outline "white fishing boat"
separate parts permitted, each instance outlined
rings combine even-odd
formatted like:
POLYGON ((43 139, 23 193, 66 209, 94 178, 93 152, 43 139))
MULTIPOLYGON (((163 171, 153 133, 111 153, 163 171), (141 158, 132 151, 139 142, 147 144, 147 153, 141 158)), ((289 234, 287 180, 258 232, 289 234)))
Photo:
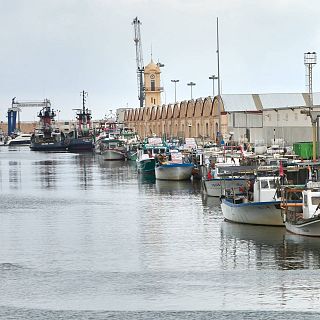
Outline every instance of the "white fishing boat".
POLYGON ((181 152, 176 152, 176 150, 172 150, 168 156, 163 155, 159 155, 159 160, 155 168, 155 175, 156 179, 161 180, 172 180, 177 181, 186 180, 190 180, 192 173, 193 167, 194 167, 192 163, 186 163, 183 156, 181 152))
POLYGON ((309 181, 305 186, 290 186, 283 188, 283 203, 282 201, 283 216, 285 223, 286 229, 292 233, 300 235, 320 237, 320 182, 309 181), (297 201, 293 203, 292 201, 297 201))
POLYGON ((247 186, 248 177, 243 177, 249 175, 251 168, 247 167, 241 167, 238 165, 227 163, 216 163, 214 168, 210 168, 207 175, 203 177, 202 181, 203 183, 203 193, 209 196, 215 197, 219 197, 225 194, 225 190, 233 190, 236 194, 243 193, 243 189, 247 186), (238 172, 237 176, 233 176, 235 172, 238 172), (241 173, 242 177, 238 175, 241 173))
POLYGON ((257 177, 252 185, 248 187, 244 195, 240 195, 232 194, 224 198, 221 205, 223 216, 227 220, 239 223, 262 225, 284 226, 283 220, 281 214, 280 202, 281 203, 277 189, 280 183, 279 178, 270 176, 264 177, 257 177))

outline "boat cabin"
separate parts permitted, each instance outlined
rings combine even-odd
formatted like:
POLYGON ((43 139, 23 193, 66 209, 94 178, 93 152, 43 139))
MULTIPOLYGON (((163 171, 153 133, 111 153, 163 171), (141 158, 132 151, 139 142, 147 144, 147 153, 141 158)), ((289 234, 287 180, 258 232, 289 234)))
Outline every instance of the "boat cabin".
POLYGON ((253 198, 255 202, 267 202, 274 201, 278 199, 277 192, 277 187, 280 186, 280 178, 279 178, 272 176, 268 176, 266 177, 257 177, 254 182, 253 189, 253 198))
POLYGON ((302 191, 303 203, 303 218, 306 219, 312 218, 314 216, 320 214, 320 182, 313 182, 311 181, 307 183, 307 187, 306 189, 302 191))

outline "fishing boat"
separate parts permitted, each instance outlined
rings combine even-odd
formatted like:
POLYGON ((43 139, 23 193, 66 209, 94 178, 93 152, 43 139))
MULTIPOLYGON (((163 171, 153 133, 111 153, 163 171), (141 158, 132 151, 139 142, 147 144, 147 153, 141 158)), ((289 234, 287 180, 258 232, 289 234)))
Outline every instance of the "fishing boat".
POLYGON ((110 136, 102 139, 101 140, 99 144, 100 146, 100 154, 104 160, 108 161, 117 160, 125 160, 126 156, 126 150, 124 141, 121 140, 117 138, 110 136))
POLYGON ((93 141, 93 137, 91 125, 91 118, 92 120, 91 111, 85 107, 87 92, 82 91, 81 96, 82 94, 82 109, 75 109, 77 112, 77 124, 75 129, 68 134, 67 139, 68 144, 67 148, 69 152, 89 152, 93 151, 94 145, 93 141))
POLYGON ((283 198, 282 200, 281 207, 283 211, 283 217, 286 229, 290 232, 299 235, 319 237, 320 235, 320 181, 308 181, 306 185, 285 186, 282 191, 283 198))
POLYGON ((222 200, 221 206, 223 215, 226 220, 239 223, 261 225, 285 226, 281 214, 281 206, 280 208, 281 201, 279 191, 280 181, 280 177, 272 176, 257 176, 253 182, 249 180, 248 185, 245 191, 242 195, 233 193, 231 189, 222 200))
POLYGON ((30 145, 31 141, 31 136, 33 135, 26 133, 21 133, 19 134, 13 138, 8 140, 7 145, 10 146, 17 146, 17 145, 21 146, 25 146, 30 145))
POLYGON ((66 151, 67 145, 65 142, 65 135, 61 132, 60 132, 59 128, 55 126, 55 118, 56 114, 49 104, 41 109, 38 115, 39 119, 39 125, 35 130, 31 137, 30 149, 33 151, 66 151))
POLYGON ((140 143, 135 141, 133 142, 127 142, 126 145, 126 154, 127 160, 136 161, 137 159, 138 150, 140 145, 140 143))
POLYGON ((228 163, 216 163, 213 168, 209 168, 208 174, 202 177, 203 193, 209 196, 215 197, 219 197, 225 194, 225 190, 230 190, 232 189, 234 193, 238 194, 242 193, 244 189, 247 185, 248 180, 253 174, 253 169, 256 167, 242 166, 236 165, 228 163))
POLYGON ((194 167, 192 163, 187 163, 181 152, 177 152, 176 150, 170 150, 169 155, 163 154, 158 154, 158 161, 155 168, 155 175, 156 179, 161 180, 172 180, 176 181, 185 180, 190 180, 192 173, 194 167))
POLYGON ((168 149, 167 145, 163 142, 161 138, 157 137, 150 137, 145 140, 141 145, 137 153, 137 160, 136 158, 137 169, 139 173, 150 174, 154 174, 155 172, 156 163, 156 159, 159 154, 164 154, 166 153, 168 149))
POLYGON ((126 151, 125 140, 121 138, 121 131, 116 120, 114 116, 111 111, 109 116, 104 121, 104 123, 100 129, 101 131, 95 142, 95 152, 100 155, 102 159, 107 161, 118 160, 126 160, 126 151))
POLYGON ((125 141, 126 151, 126 158, 127 160, 136 161, 137 157, 137 153, 140 145, 140 141, 138 136, 135 131, 131 128, 123 127, 120 131, 120 137, 125 141))

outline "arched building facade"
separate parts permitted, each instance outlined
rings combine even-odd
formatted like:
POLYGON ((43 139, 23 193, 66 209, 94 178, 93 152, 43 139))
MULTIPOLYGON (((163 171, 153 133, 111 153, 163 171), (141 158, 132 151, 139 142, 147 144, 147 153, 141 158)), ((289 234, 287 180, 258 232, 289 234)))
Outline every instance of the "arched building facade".
MULTIPOLYGON (((125 114, 125 124, 129 127, 134 129, 141 138, 153 135, 161 136, 166 135, 167 138, 185 138, 192 137, 206 140, 215 141, 221 130, 222 138, 226 139, 232 134, 235 140, 244 140, 252 142, 263 141, 268 144, 275 138, 280 138, 290 144, 300 141, 312 141, 312 134, 310 117, 300 111, 307 108, 309 99, 307 93, 272 93, 270 94, 224 94, 220 96, 202 98, 179 102, 172 104, 127 110, 125 114)), ((313 93, 314 110, 320 112, 320 93, 313 93)))

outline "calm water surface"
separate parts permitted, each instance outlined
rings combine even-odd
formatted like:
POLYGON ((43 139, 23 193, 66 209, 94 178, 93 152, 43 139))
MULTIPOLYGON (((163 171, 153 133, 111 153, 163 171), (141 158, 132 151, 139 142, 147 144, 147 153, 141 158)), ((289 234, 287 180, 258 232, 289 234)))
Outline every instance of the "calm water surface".
POLYGON ((217 199, 202 197, 199 184, 190 182, 174 182, 156 181, 151 177, 137 176, 134 163, 124 162, 101 162, 98 156, 61 153, 46 153, 30 152, 27 147, 0 147, 0 318, 5 319, 275 319, 320 319, 319 309, 320 301, 320 239, 301 237, 289 234, 282 228, 246 226, 224 222, 217 199))

